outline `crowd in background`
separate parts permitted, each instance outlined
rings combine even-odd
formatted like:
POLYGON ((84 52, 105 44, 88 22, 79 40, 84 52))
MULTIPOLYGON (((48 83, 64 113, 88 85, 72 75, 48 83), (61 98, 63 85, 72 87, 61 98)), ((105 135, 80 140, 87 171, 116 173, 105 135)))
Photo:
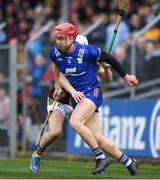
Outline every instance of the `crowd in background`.
MULTIPOLYGON (((0 23, 5 22, 6 24, 5 28, 0 31, 0 44, 16 44, 19 50, 18 57, 18 61, 19 63, 23 62, 23 48, 28 39, 32 37, 46 24, 50 21, 58 23, 61 17, 61 1, 51 0, 37 0, 31 1, 23 0, 5 0, 7 1, 0 0, 0 23)), ((98 46, 107 50, 108 49, 118 10, 118 0, 97 0, 93 1, 81 0, 69 0, 68 11, 68 15, 69 21, 77 26, 79 33, 81 33, 98 19, 102 18, 103 20, 102 24, 87 36, 90 43, 98 46)), ((132 1, 126 11, 123 20, 120 25, 116 39, 113 48, 113 54, 118 57, 121 63, 128 65, 127 61, 129 61, 128 50, 132 41, 134 34, 148 23, 152 21, 156 16, 160 14, 160 2, 157 0, 141 0, 137 1, 132 1)), ((159 50, 160 32, 160 25, 157 23, 156 25, 146 32, 145 32, 143 37, 138 39, 137 45, 140 58, 137 58, 138 73, 140 73, 139 68, 141 69, 142 61, 149 62, 150 59, 157 54, 159 50)), ((33 60, 32 64, 36 62, 38 58, 35 56, 39 55, 46 59, 46 48, 52 43, 50 38, 44 35, 32 44, 30 48, 31 59, 33 60)), ((141 80, 153 78, 143 74, 137 74, 141 80)), ((31 68, 29 68, 30 75, 32 72, 31 68)))
MULTIPOLYGON (((2 30, 0 27, 0 45, 7 44, 16 45, 18 49, 18 63, 21 64, 24 60, 24 48, 27 41, 36 34, 46 24, 51 21, 58 23, 61 18, 61 9, 62 1, 58 0, 36 0, 32 1, 24 0, 0 0, 0 24, 5 23, 5 26, 2 30)), ((103 23, 87 36, 90 44, 96 45, 101 48, 108 50, 109 44, 117 15, 118 9, 118 0, 69 0, 68 9, 68 18, 70 22, 77 26, 79 33, 84 32, 88 27, 101 18, 103 23)), ((28 86, 27 90, 29 94, 29 108, 28 112, 31 118, 33 125, 43 121, 45 117, 44 110, 46 107, 46 103, 44 95, 44 83, 39 83, 53 81, 54 77, 51 71, 51 65, 48 53, 50 48, 53 43, 49 31, 33 42, 29 48, 29 55, 27 71, 28 86)), ((152 21, 156 16, 160 15, 160 0, 139 0, 137 1, 131 1, 131 3, 128 7, 119 28, 113 48, 113 54, 129 73, 130 71, 130 46, 135 33, 144 27, 148 23, 152 21)), ((136 45, 137 49, 136 66, 136 74, 140 82, 146 81, 160 77, 160 72, 158 68, 160 67, 160 23, 157 24, 145 32, 138 40, 136 45)), ((26 76, 26 71, 22 70, 18 70, 18 81, 19 85, 18 90, 18 101, 19 123, 21 127, 21 119, 23 98, 22 93, 22 81, 25 74, 26 76)), ((123 81, 120 76, 113 72, 113 82, 108 87, 110 90, 125 86, 123 81)), ((0 72, 0 75, 3 76, 3 72, 0 72)), ((21 137, 21 133, 17 136, 21 137)))

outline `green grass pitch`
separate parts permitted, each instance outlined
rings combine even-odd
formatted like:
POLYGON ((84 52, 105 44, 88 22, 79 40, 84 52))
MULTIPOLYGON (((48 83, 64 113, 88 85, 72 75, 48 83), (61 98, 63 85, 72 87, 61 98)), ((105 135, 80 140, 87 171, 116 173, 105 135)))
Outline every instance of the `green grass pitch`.
POLYGON ((139 168, 140 175, 135 177, 131 176, 124 166, 119 163, 113 163, 108 167, 106 171, 106 175, 91 175, 92 170, 94 167, 94 163, 88 162, 65 161, 49 160, 43 160, 43 164, 41 164, 40 174, 32 174, 30 173, 28 168, 31 160, 27 159, 18 158, 16 159, 0 159, 0 179, 132 179, 130 178, 139 179, 156 179, 160 178, 160 164, 155 165, 151 164, 141 164, 139 168))

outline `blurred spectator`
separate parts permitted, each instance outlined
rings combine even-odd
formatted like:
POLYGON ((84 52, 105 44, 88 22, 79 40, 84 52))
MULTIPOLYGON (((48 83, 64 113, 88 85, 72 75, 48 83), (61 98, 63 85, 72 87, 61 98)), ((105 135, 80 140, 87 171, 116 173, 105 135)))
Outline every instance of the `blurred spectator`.
POLYGON ((109 8, 110 12, 113 11, 117 11, 118 10, 119 2, 118 0, 112 0, 111 2, 110 0, 109 8))
POLYGON ((146 43, 145 48, 146 56, 145 54, 144 61, 144 69, 146 73, 147 77, 148 80, 155 79, 159 78, 160 77, 160 73, 159 69, 160 65, 160 48, 157 46, 158 42, 149 40, 146 43))
POLYGON ((7 16, 10 16, 11 18, 11 16, 15 17, 17 12, 16 11, 16 7, 14 3, 12 2, 8 2, 6 6, 6 10, 7 16))
POLYGON ((0 146, 9 146, 9 141, 10 131, 9 127, 10 129, 10 100, 9 96, 8 96, 5 88, 1 87, 0 88, 0 127, 1 125, 0 130, 0 137, 1 141, 0 142, 0 146))
POLYGON ((26 17, 26 20, 31 27, 33 26, 34 20, 34 9, 32 9, 31 7, 29 8, 28 9, 25 14, 23 11, 20 11, 22 14, 20 18, 19 16, 20 20, 24 20, 26 17))
POLYGON ((46 20, 49 16, 49 21, 51 19, 56 21, 56 23, 59 19, 61 15, 61 1, 53 0, 46 0, 45 2, 46 6, 50 8, 51 6, 51 11, 53 12, 48 13, 47 11, 46 18, 46 20))
POLYGON ((110 4, 105 0, 98 0, 97 2, 96 9, 96 13, 100 14, 101 13, 105 13, 109 11, 108 5, 110 4))
POLYGON ((140 82, 142 82, 146 81, 147 77, 146 79, 146 74, 143 69, 144 68, 144 64, 143 60, 145 55, 145 50, 146 38, 143 36, 142 36, 137 40, 136 47, 136 74, 140 82))
POLYGON ((129 20, 129 28, 131 33, 139 30, 143 27, 143 25, 141 21, 141 18, 136 14, 132 14, 129 20))
POLYGON ((28 102, 29 100, 29 109, 28 113, 30 117, 31 121, 31 130, 33 134, 34 132, 34 138, 33 136, 29 136, 29 148, 33 148, 35 141, 35 137, 37 137, 39 130, 40 126, 46 117, 46 102, 47 94, 45 93, 45 89, 42 83, 43 78, 47 70, 48 70, 49 64, 50 61, 43 56, 42 54, 37 54, 39 55, 36 55, 32 63, 34 63, 35 64, 30 64, 29 69, 28 68, 30 75, 30 92, 28 102))
POLYGON ((1 24, 4 20, 4 18, 3 13, 1 8, 0 11, 0 22, 1 24))
POLYGON ((1 71, 0 74, 0 88, 2 88, 6 90, 7 88, 8 90, 8 83, 5 82, 5 77, 3 73, 1 71))
POLYGON ((145 54, 145 48, 146 38, 143 36, 142 36, 138 38, 136 46, 137 46, 137 50, 138 52, 137 51, 138 57, 143 58, 145 54))
POLYGON ((11 44, 17 44, 18 42, 19 31, 19 27, 14 17, 12 16, 8 16, 7 19, 7 31, 8 43, 11 44))
POLYGON ((144 4, 142 4, 142 5, 138 7, 137 13, 140 18, 142 21, 143 24, 144 22, 144 25, 149 22, 153 20, 155 16, 152 12, 151 9, 151 7, 146 3, 144 4))
POLYGON ((6 42, 7 38, 7 36, 5 32, 1 30, 0 31, 0 44, 2 44, 6 42))
POLYGON ((32 31, 38 31, 45 23, 45 17, 43 13, 43 8, 42 4, 38 4, 35 9, 34 14, 34 23, 32 29, 32 31))
POLYGON ((160 11, 160 1, 156 0, 149 0, 147 1, 149 6, 150 6, 153 13, 155 14, 159 13, 157 12, 160 11))
POLYGON ((36 40, 32 42, 32 43, 29 47, 29 52, 31 56, 32 59, 33 57, 33 59, 39 54, 43 53, 44 48, 44 44, 42 39, 40 38, 36 40))
POLYGON ((2 87, 0 87, 0 124, 5 126, 8 127, 9 127, 10 123, 10 118, 9 120, 10 116, 10 99, 8 95, 7 94, 6 90, 2 87))
POLYGON ((108 22, 108 16, 105 14, 101 14, 100 19, 101 17, 103 21, 101 25, 91 32, 87 37, 90 43, 91 44, 95 45, 101 48, 105 49, 104 45, 105 43, 105 35, 106 31, 105 33, 106 26, 108 22))
POLYGON ((6 81, 5 76, 3 72, 0 72, 0 88, 4 88, 5 90, 8 89, 9 85, 10 84, 6 83, 6 81))
POLYGON ((53 64, 51 63, 50 63, 47 69, 43 75, 42 77, 42 81, 44 81, 53 82, 54 78, 54 76, 52 68, 53 64))
POLYGON ((43 121, 44 115, 45 114, 41 114, 45 111, 44 110, 42 106, 41 107, 42 103, 42 99, 44 96, 43 92, 43 88, 41 84, 40 86, 40 81, 41 81, 43 76, 48 68, 49 64, 49 62, 46 58, 45 60, 44 56, 41 54, 38 55, 37 54, 34 60, 34 64, 30 64, 29 71, 31 80, 30 83, 31 87, 30 102, 30 110, 32 122, 35 124, 38 124, 43 121))
MULTIPOLYGON (((129 66, 127 58, 127 54, 126 49, 120 46, 121 47, 117 47, 114 52, 114 54, 113 54, 115 58, 117 58, 120 63, 124 68, 124 70, 125 68, 128 73, 129 71, 129 66)), ((110 86, 111 88, 116 89, 120 87, 122 87, 126 86, 124 81, 123 78, 119 77, 120 76, 116 73, 118 72, 112 71, 113 73, 113 81, 110 86)))
POLYGON ((0 72, 0 81, 4 79, 4 74, 0 72))
MULTIPOLYGON (((69 10, 68 11, 69 11, 69 16, 74 16, 78 12, 79 9, 81 9, 80 1, 70 1, 69 10)), ((85 11, 83 11, 82 13, 85 13, 85 11)), ((83 1, 84 2, 84 1, 83 1)), ((83 3, 82 3, 83 4, 83 3)), ((82 6, 83 6, 83 5, 82 6)), ((83 7, 84 8, 84 7, 83 7)), ((83 18, 84 18, 84 17, 83 18)))
POLYGON ((29 38, 29 30, 30 32, 29 24, 26 22, 28 21, 22 20, 19 22, 19 33, 18 40, 19 46, 22 46, 23 47, 29 38))
POLYGON ((154 26, 148 30, 144 33, 144 37, 147 39, 158 41, 160 42, 160 24, 158 27, 158 24, 154 26))
POLYGON ((79 32, 80 33, 84 31, 85 29, 85 25, 83 24, 82 26, 82 24, 79 20, 79 14, 77 13, 75 13, 74 16, 70 16, 69 19, 70 23, 74 24, 77 28, 79 32))

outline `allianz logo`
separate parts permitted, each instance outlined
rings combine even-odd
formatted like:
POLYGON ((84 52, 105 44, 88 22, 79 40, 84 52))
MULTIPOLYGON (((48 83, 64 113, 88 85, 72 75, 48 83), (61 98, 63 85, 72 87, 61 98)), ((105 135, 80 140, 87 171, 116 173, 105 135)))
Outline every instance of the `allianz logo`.
POLYGON ((121 149, 140 150, 144 150, 146 146, 146 143, 144 139, 144 132, 146 124, 146 117, 142 116, 137 116, 135 117, 131 115, 127 116, 123 115, 122 116, 118 116, 114 115, 110 116, 111 110, 109 106, 105 106, 100 108, 99 116, 102 129, 104 136, 108 137, 110 139, 121 149))
POLYGON ((110 108, 109 106, 105 106, 102 108, 100 108, 100 113, 101 125, 103 132, 103 134, 113 140, 113 141, 118 147, 122 149, 139 150, 143 150, 147 151, 147 148, 150 147, 151 156, 154 157, 160 157, 160 99, 153 107, 153 109, 151 109, 151 116, 131 116, 133 115, 125 116, 114 116, 114 115, 110 117, 110 108))

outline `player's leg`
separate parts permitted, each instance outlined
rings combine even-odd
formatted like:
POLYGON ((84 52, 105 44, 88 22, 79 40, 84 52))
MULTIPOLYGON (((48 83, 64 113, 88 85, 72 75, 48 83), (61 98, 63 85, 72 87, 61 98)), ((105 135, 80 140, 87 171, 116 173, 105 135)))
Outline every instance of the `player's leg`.
POLYGON ((130 158, 121 151, 111 140, 106 137, 102 135, 102 133, 98 120, 98 115, 96 112, 87 122, 86 120, 86 125, 94 134, 96 140, 99 146, 106 152, 119 161, 125 165, 132 175, 137 175, 138 173, 137 169, 137 165, 138 165, 136 160, 130 158))
POLYGON ((65 114, 63 108, 63 106, 60 102, 54 109, 49 118, 48 125, 48 131, 43 135, 38 147, 37 147, 32 156, 30 168, 31 172, 36 173, 40 172, 39 171, 41 157, 46 148, 48 147, 51 142, 52 142, 61 134, 63 126, 65 114))
POLYGON ((40 142, 40 145, 39 145, 42 149, 46 149, 47 146, 52 142, 59 136, 60 136, 60 135, 62 131, 64 120, 64 116, 59 110, 55 109, 54 110, 51 115, 49 119, 48 126, 48 130, 43 136, 40 142))
POLYGON ((104 152, 102 150, 98 145, 93 133, 85 124, 90 117, 92 117, 96 109, 96 105, 90 100, 86 98, 84 99, 78 103, 72 114, 70 119, 70 123, 73 128, 83 139, 90 147, 93 151, 96 159, 101 161, 96 168, 96 173, 98 173, 104 170, 108 163, 108 161, 105 156, 104 152))
POLYGON ((89 146, 93 149, 97 147, 97 143, 94 136, 92 132, 85 124, 85 123, 94 113, 96 109, 96 107, 94 103, 90 100, 85 98, 86 99, 84 99, 78 103, 73 112, 70 119, 70 124, 73 129, 84 139, 89 146))
POLYGON ((107 138, 103 136, 100 125, 99 126, 98 113, 94 113, 94 114, 86 123, 86 125, 93 133, 94 131, 94 135, 96 140, 100 147, 101 147, 108 153, 112 156, 116 158, 117 158, 122 154, 121 152, 115 145, 112 141, 107 138))

